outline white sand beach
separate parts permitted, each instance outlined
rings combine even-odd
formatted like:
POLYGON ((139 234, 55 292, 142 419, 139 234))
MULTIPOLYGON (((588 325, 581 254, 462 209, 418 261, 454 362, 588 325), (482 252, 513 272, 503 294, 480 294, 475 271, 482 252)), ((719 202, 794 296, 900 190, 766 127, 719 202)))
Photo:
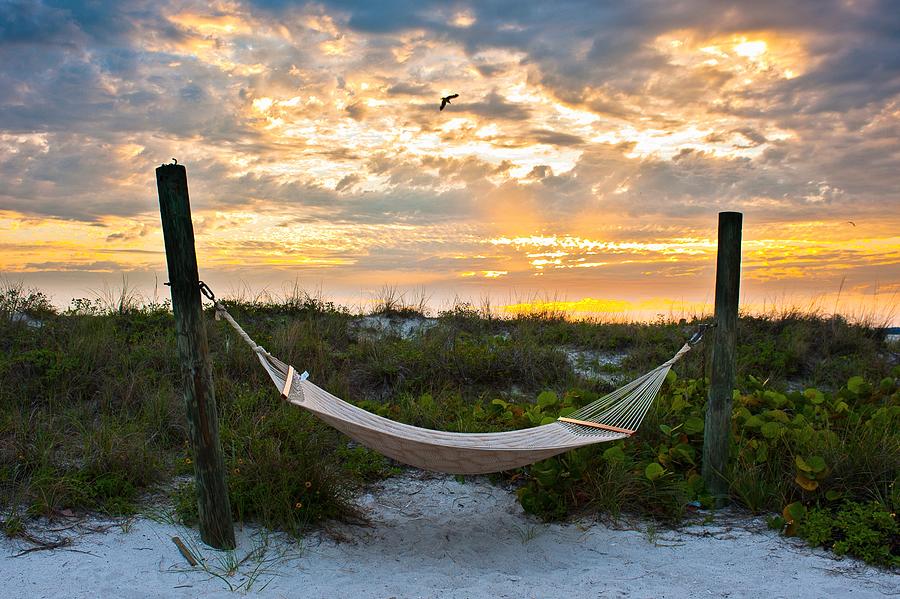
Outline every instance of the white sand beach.
MULTIPOLYGON (((698 516, 694 523, 677 531, 659 529, 646 522, 624 521, 614 526, 586 521, 546 525, 524 514, 513 493, 478 477, 459 483, 455 478, 412 471, 379 484, 358 500, 370 521, 368 525, 337 524, 309 535, 301 542, 253 528, 239 530, 239 547, 232 555, 200 546, 196 532, 158 518, 139 517, 126 522, 91 521, 55 534, 73 536, 70 547, 17 554, 33 546, 20 540, 3 539, 0 566, 4 597, 43 598, 232 597, 238 595, 317 598, 455 598, 629 597, 642 598, 721 597, 811 598, 830 597, 883 597, 900 595, 900 575, 850 559, 840 559, 768 530, 763 519, 728 511, 698 516), (173 535, 185 540, 202 558, 207 567, 191 568, 172 541, 173 535), (229 575, 227 563, 243 560, 235 573, 229 575), (86 529, 110 526, 104 533, 86 529)), ((67 525, 59 521, 46 525, 45 536, 67 525)))

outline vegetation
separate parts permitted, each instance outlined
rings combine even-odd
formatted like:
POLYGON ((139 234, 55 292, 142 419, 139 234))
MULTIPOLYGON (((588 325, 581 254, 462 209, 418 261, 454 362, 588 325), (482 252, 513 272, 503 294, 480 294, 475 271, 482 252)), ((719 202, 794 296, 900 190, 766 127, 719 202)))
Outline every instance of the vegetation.
MULTIPOLYGON (((183 518, 189 521, 196 510, 192 484, 177 477, 193 473, 178 379, 173 320, 167 303, 141 305, 128 293, 103 301, 77 300, 66 311, 55 310, 42 293, 11 285, 0 291, 0 490, 6 534, 19 534, 30 517, 81 509, 124 515, 138 510, 144 494, 168 488, 183 518)), ((458 431, 506 430, 537 425, 595 400, 620 380, 656 367, 680 346, 694 323, 661 320, 648 324, 571 321, 556 313, 521 314, 507 319, 464 303, 426 320, 422 298, 410 305, 394 292, 386 292, 375 314, 366 318, 299 291, 289 298, 228 301, 229 309, 259 343, 289 362, 312 372, 318 384, 372 411, 416 425, 458 431), (572 354, 622 354, 625 358, 596 377, 574 366, 572 354)), ((898 565, 898 528, 895 515, 900 498, 900 405, 898 354, 875 326, 817 314, 792 312, 740 318, 737 384, 734 399, 731 500, 757 513, 776 513, 771 525, 836 551, 884 565, 898 565)), ((252 520, 297 534, 326 518, 354 518, 353 496, 365 483, 390 475, 398 466, 341 436, 303 411, 283 404, 243 343, 210 313, 207 320, 231 502, 236 520, 252 520)), ((702 347, 677 365, 635 438, 584 448, 499 477, 515 485, 523 508, 548 520, 578 512, 613 517, 625 512, 675 523, 691 508, 710 504, 699 475, 708 359, 702 347)))

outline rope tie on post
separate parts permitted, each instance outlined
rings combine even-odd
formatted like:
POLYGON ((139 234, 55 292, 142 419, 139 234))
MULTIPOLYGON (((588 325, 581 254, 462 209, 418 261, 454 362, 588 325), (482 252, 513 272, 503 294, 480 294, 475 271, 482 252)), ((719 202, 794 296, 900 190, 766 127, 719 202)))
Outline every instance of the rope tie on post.
POLYGON ((216 312, 215 317, 218 321, 221 317, 227 321, 254 352, 271 360, 275 360, 275 357, 262 347, 255 342, 233 318, 222 303, 216 299, 214 292, 204 281, 199 281, 200 292, 208 299, 213 302, 216 312))

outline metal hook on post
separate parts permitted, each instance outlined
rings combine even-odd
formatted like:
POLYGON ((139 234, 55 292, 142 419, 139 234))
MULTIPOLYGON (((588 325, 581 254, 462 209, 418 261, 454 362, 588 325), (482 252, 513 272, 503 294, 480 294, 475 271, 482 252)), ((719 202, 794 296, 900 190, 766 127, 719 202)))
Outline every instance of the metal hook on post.
POLYGON ((698 328, 688 341, 687 343, 691 346, 697 345, 702 339, 707 329, 716 327, 718 323, 706 323, 698 325, 698 328))
POLYGON ((211 289, 202 279, 199 283, 199 287, 202 294, 208 299, 214 303, 216 303, 216 298, 214 293, 211 289))

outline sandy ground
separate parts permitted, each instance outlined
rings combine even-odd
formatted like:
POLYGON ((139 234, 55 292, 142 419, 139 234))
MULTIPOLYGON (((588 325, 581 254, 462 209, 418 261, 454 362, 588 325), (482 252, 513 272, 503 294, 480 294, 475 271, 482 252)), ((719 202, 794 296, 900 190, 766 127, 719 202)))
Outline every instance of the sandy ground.
POLYGON ((71 547, 14 556, 32 545, 4 538, 0 560, 0 596, 61 598, 130 597, 229 597, 245 594, 267 597, 354 598, 621 597, 651 598, 712 597, 821 598, 900 596, 900 576, 847 559, 839 560, 823 551, 809 549, 796 539, 785 539, 766 529, 764 521, 724 512, 678 531, 658 530, 641 522, 614 527, 589 522, 546 525, 524 515, 513 494, 478 477, 461 484, 452 478, 413 472, 385 482, 359 500, 371 521, 368 526, 337 525, 298 542, 254 528, 239 531, 239 548, 232 554, 217 552, 199 544, 196 533, 158 516, 115 523, 105 532, 88 532, 104 523, 96 521, 57 534, 76 535, 71 547), (188 542, 206 563, 207 568, 190 568, 171 540, 174 535, 188 542), (247 557, 234 574, 228 574, 229 560, 247 557))

